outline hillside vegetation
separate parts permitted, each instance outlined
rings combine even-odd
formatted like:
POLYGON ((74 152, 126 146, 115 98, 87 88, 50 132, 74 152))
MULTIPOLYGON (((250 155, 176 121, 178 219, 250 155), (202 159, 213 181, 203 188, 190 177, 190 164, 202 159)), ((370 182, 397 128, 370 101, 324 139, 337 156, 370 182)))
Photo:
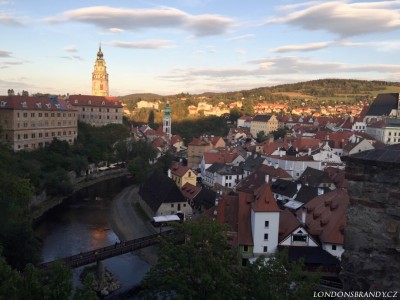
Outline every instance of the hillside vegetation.
POLYGON ((374 98, 378 93, 400 92, 400 82, 374 81, 347 79, 322 79, 311 81, 280 85, 269 87, 263 87, 247 90, 242 90, 230 92, 218 93, 209 92, 196 95, 185 94, 183 93, 175 95, 164 96, 153 94, 132 94, 121 97, 122 102, 137 102, 141 100, 175 100, 185 98, 189 100, 201 99, 206 98, 211 100, 232 101, 240 100, 244 98, 267 102, 279 100, 289 100, 293 98, 302 98, 306 99, 319 98, 341 98, 345 97, 352 99, 359 97, 374 98))

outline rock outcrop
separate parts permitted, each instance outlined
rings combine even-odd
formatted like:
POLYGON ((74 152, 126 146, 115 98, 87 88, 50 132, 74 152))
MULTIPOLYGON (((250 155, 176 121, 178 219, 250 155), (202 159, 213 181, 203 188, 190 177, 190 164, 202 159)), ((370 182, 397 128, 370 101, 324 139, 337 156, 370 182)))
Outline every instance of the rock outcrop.
POLYGON ((348 211, 344 245, 345 251, 342 256, 342 271, 340 275, 345 291, 400 291, 400 150, 392 147, 383 149, 378 149, 362 152, 349 157, 346 168, 346 177, 349 182, 348 190, 350 198, 350 205, 348 211))

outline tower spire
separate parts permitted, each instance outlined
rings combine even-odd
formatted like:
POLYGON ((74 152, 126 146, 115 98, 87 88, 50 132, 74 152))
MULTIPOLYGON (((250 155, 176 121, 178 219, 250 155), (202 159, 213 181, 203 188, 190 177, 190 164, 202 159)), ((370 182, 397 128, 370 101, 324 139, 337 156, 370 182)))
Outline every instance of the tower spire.
POLYGON ((101 49, 101 43, 99 43, 99 49, 97 53, 97 57, 92 75, 92 95, 99 96, 107 96, 109 95, 109 91, 108 74, 106 68, 106 63, 103 57, 103 53, 101 49))
POLYGON ((171 114, 170 109, 169 102, 167 99, 167 101, 164 113, 163 122, 163 132, 165 132, 168 136, 170 139, 172 135, 171 128, 171 114))

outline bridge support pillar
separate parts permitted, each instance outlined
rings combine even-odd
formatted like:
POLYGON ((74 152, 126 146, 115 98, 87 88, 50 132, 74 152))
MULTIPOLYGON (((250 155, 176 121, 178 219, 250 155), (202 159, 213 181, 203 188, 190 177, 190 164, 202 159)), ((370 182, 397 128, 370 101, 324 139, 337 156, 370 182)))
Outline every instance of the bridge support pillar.
POLYGON ((103 261, 99 260, 98 260, 96 264, 97 270, 97 278, 100 286, 100 290, 102 290, 104 286, 105 280, 105 269, 103 261))

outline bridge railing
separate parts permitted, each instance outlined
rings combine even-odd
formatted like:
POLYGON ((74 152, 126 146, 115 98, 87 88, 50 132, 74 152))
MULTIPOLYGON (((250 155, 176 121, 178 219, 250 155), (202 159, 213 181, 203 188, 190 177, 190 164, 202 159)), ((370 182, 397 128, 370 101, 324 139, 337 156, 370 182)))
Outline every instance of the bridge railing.
MULTIPOLYGON (((98 261, 120 255, 147 247, 156 244, 160 242, 160 237, 164 236, 168 236, 172 234, 174 230, 167 230, 160 233, 154 234, 131 240, 118 243, 108 246, 84 252, 70 256, 62 258, 61 261, 66 265, 72 268, 74 268, 92 263, 98 261)), ((50 261, 38 265, 39 268, 44 269, 51 265, 55 261, 50 261)))

